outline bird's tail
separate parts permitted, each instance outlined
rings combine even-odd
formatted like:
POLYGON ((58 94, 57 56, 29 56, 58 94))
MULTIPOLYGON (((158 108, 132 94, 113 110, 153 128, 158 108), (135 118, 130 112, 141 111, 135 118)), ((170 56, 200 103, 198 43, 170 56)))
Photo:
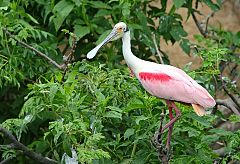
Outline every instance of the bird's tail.
POLYGON ((206 113, 205 109, 200 105, 196 104, 192 104, 192 106, 194 110, 198 116, 204 116, 206 113))

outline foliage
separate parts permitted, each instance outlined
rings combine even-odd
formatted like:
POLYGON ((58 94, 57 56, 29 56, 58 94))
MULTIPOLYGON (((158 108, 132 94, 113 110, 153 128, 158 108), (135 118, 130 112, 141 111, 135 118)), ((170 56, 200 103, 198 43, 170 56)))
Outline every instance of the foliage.
MULTIPOLYGON (((192 11, 198 12, 193 6, 199 3, 204 3, 214 11, 220 9, 220 1, 214 3, 210 0, 199 0, 196 4, 189 0, 174 0, 169 12, 167 8, 167 0, 161 0, 161 8, 153 7, 148 0, 118 1, 61 0, 57 1, 37 0, 32 1, 28 0, 16 1, 0 0, 0 117, 1 125, 12 132, 22 143, 38 153, 64 163, 65 156, 74 157, 73 152, 77 152, 77 160, 82 163, 158 163, 157 153, 151 143, 151 138, 156 130, 158 130, 160 113, 167 108, 163 101, 151 96, 143 90, 136 79, 129 76, 129 71, 121 64, 122 60, 120 44, 111 44, 103 49, 97 59, 91 62, 84 60, 86 53, 98 43, 109 33, 112 24, 122 21, 126 22, 131 28, 133 53, 144 59, 148 59, 157 53, 151 36, 155 34, 158 44, 161 36, 166 42, 178 43, 188 55, 191 51, 192 44, 196 45, 195 55, 199 55, 203 60, 202 66, 194 71, 190 71, 186 66, 186 71, 213 95, 217 92, 221 85, 221 74, 228 63, 239 64, 239 59, 236 54, 240 46, 240 34, 212 28, 215 37, 205 38, 199 35, 195 37, 197 43, 191 43, 186 38, 187 34, 182 25, 182 21, 188 20, 175 12, 180 8, 186 8, 190 18, 192 11), (78 43, 75 52, 76 61, 70 65, 67 72, 56 69, 31 50, 20 45, 6 34, 5 28, 13 34, 18 39, 39 50, 59 63, 62 61, 62 56, 71 46, 73 34, 77 36, 78 43), (71 34, 69 38, 65 37, 64 32, 71 34)), ((182 116, 174 126, 172 145, 173 146, 171 163, 212 163, 216 161, 220 162, 239 161, 240 131, 231 132, 214 126, 217 119, 227 119, 219 112, 215 115, 210 115, 199 118, 188 106, 177 104, 182 110, 182 116), (211 147, 217 140, 224 143, 225 154, 221 156, 213 151, 211 147)), ((12 156, 16 157, 14 163, 26 163, 27 158, 6 146, 0 146, 2 159, 6 159, 12 156)), ((222 77, 231 92, 237 94, 238 89, 232 78, 222 77)), ((238 122, 239 118, 233 115, 228 118, 233 122, 238 122)), ((0 145, 8 144, 7 140, 0 138, 0 145)), ((167 56, 164 56, 164 62, 168 63, 167 56)), ((237 71, 232 73, 237 76, 237 71)), ((165 117, 165 122, 169 121, 165 117)))

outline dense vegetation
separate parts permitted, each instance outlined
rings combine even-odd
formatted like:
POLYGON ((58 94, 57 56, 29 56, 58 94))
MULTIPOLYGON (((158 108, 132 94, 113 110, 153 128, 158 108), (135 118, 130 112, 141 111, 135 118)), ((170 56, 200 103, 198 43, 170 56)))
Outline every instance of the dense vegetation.
MULTIPOLYGON (((240 161, 240 130, 230 131, 218 127, 221 122, 239 122, 240 118, 239 93, 234 77, 240 76, 236 69, 239 64, 240 32, 236 33, 213 27, 202 29, 199 25, 200 34, 195 36, 196 43, 192 43, 186 38, 187 34, 182 25, 182 21, 187 21, 189 17, 194 17, 198 13, 198 5, 207 5, 214 13, 221 9, 221 0, 214 3, 210 0, 198 0, 194 3, 190 0, 174 0, 171 9, 167 11, 167 0, 160 0, 158 8, 150 5, 150 0, 117 1, 63 0, 54 1, 42 0, 0 0, 0 135, 0 158, 3 162, 18 163, 33 163, 44 157, 50 158, 52 163, 58 162, 67 163, 71 157, 72 162, 89 163, 159 163, 157 152, 151 143, 151 138, 158 129, 160 113, 165 112, 166 106, 164 102, 146 93, 137 80, 129 75, 129 70, 122 63, 121 46, 120 42, 109 44, 103 48, 96 59, 92 61, 86 60, 86 54, 109 33, 113 25, 121 20, 127 23, 132 33, 132 43, 133 53, 146 60, 156 59, 155 62, 161 62, 158 56, 151 58, 157 54, 153 36, 154 35, 158 44, 162 36, 164 40, 173 43, 178 42, 186 54, 192 53, 200 56, 203 60, 202 66, 196 70, 192 71, 186 66, 185 71, 217 98, 217 93, 221 92, 229 96, 233 105, 226 105, 225 101, 218 99, 218 104, 227 106, 234 113, 226 116, 219 111, 219 105, 209 111, 210 115, 198 117, 189 106, 178 104, 182 112, 182 116, 174 126, 172 144, 171 163, 224 163, 240 161), (176 12, 178 8, 187 8, 188 17, 184 18, 176 12), (226 77, 221 74, 228 65, 232 66, 231 76, 226 77), (213 144, 220 143, 223 150, 221 154, 213 150, 213 144), (43 156, 37 158, 23 148, 27 148, 43 156), (46 59, 46 55, 53 60, 46 59), (12 133, 17 140, 11 137, 12 133), (20 141, 24 146, 19 146, 20 141)), ((163 51, 163 62, 169 64, 167 56, 163 51)), ((166 116, 164 122, 169 121, 166 116)), ((196 19, 196 24, 200 24, 196 19)), ((162 139, 166 139, 166 134, 162 139)))

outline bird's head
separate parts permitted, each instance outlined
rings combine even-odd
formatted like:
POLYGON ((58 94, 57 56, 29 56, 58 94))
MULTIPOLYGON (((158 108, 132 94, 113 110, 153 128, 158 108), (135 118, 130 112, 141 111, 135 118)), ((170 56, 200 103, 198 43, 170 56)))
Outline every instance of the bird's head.
POLYGON ((127 26, 124 22, 121 22, 117 23, 114 27, 112 31, 109 35, 110 35, 112 32, 114 36, 113 37, 110 41, 113 41, 118 39, 122 37, 123 37, 123 35, 124 33, 129 31, 128 27, 127 26))
POLYGON ((111 32, 103 41, 104 42, 102 42, 88 53, 87 56, 88 59, 92 59, 96 54, 101 47, 111 41, 113 41, 123 37, 124 33, 128 32, 129 30, 127 26, 124 22, 120 22, 116 24, 111 32))

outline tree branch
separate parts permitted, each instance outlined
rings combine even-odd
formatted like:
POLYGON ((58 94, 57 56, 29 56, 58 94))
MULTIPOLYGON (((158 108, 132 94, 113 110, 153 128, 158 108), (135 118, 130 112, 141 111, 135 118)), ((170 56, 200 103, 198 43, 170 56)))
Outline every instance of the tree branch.
POLYGON ((163 124, 165 112, 160 114, 160 123, 158 131, 155 132, 154 136, 153 136, 151 141, 153 145, 157 150, 158 154, 158 157, 159 161, 163 163, 163 164, 167 164, 169 159, 168 152, 164 145, 162 143, 162 133, 163 135, 162 130, 163 124))
POLYGON ((164 64, 162 57, 162 55, 158 48, 158 46, 156 42, 156 37, 154 33, 153 35, 153 40, 157 54, 158 54, 160 61, 161 64, 164 64))
POLYGON ((4 27, 2 28, 3 30, 8 36, 16 41, 23 46, 35 52, 35 53, 49 61, 49 62, 55 66, 60 69, 62 69, 66 66, 64 65, 60 65, 55 61, 49 57, 45 54, 31 46, 24 42, 18 39, 13 35, 5 28, 4 27))
POLYGON ((217 99, 216 102, 217 105, 222 105, 228 108, 229 109, 235 114, 239 116, 240 116, 240 113, 234 105, 230 99, 223 100, 217 99))
POLYGON ((238 109, 240 109, 240 105, 238 101, 228 90, 224 81, 222 77, 222 75, 220 75, 220 79, 222 83, 223 88, 227 95, 231 98, 233 102, 237 105, 238 109))
POLYGON ((73 54, 75 51, 77 43, 77 37, 74 33, 70 33, 70 34, 72 37, 72 46, 70 51, 69 54, 65 54, 63 57, 64 62, 65 66, 64 71, 61 82, 63 82, 64 79, 68 69, 68 64, 72 62, 74 57, 73 54))
POLYGON ((27 147, 18 141, 16 139, 12 134, 11 132, 6 129, 2 127, 0 127, 0 132, 2 132, 6 138, 10 140, 16 147, 18 149, 22 150, 25 155, 34 160, 35 160, 40 163, 47 164, 57 164, 58 162, 52 159, 50 159, 46 157, 44 157, 37 153, 31 150, 27 147))
MULTIPOLYGON (((207 36, 207 31, 204 31, 197 19, 195 15, 194 11, 192 11, 191 14, 196 25, 200 33, 206 38, 207 36)), ((206 29, 207 29, 207 28, 206 27, 206 29)))
POLYGON ((215 12, 216 11, 212 11, 209 15, 207 15, 205 20, 201 22, 204 23, 205 23, 205 33, 209 32, 208 31, 208 25, 210 18, 214 16, 215 12))
POLYGON ((0 164, 9 164, 11 160, 12 160, 16 157, 10 157, 0 162, 0 164))

